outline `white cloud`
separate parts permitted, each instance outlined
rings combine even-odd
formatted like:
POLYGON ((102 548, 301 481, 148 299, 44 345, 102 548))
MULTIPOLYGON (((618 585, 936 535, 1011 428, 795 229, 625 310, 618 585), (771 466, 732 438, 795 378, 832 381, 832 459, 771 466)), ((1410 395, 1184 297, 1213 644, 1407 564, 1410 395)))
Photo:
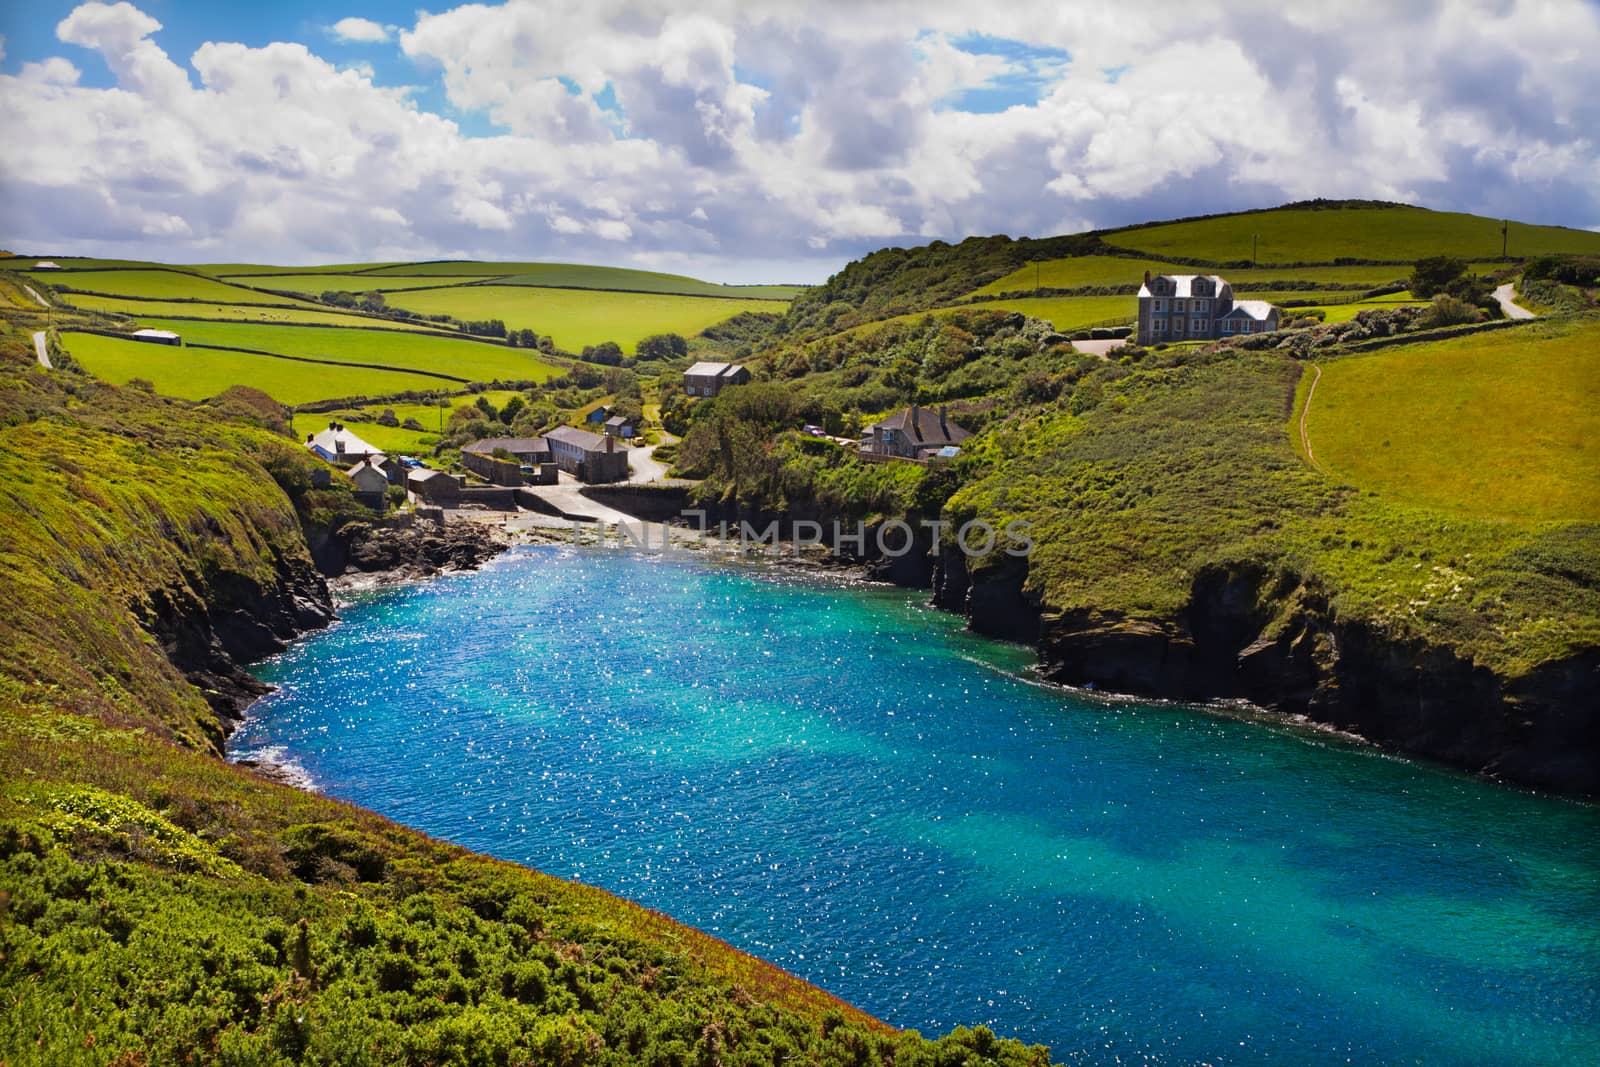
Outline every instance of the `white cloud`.
POLYGON ((303 44, 206 43, 188 57, 170 57, 158 42, 160 23, 130 3, 83 3, 57 26, 63 55, 36 57, 0 82, 0 136, 31 151, 0 158, 0 244, 177 258, 202 250, 279 261, 461 255, 668 262, 679 256, 716 275, 770 261, 766 277, 816 278, 875 245, 975 233, 1040 233, 1325 195, 1423 199, 1432 206, 1591 226, 1600 218, 1600 65, 1600 10, 1576 0, 1302 8, 1194 0, 1177 20, 1161 5, 1063 5, 1043 0, 997 5, 901 0, 812 6, 732 0, 605 0, 558 6, 513 0, 419 15, 406 30, 345 18, 331 28, 343 40, 396 39, 423 79, 437 79, 454 112, 495 123, 493 135, 469 135, 453 121, 418 108, 414 89, 378 84, 368 64, 339 69, 303 44), (1043 90, 987 115, 951 109, 968 90, 1001 91, 1044 78, 1043 90), (115 88, 83 87, 77 48, 97 52, 113 73, 115 88))
POLYGON ((390 31, 384 26, 369 19, 358 17, 346 17, 333 24, 331 31, 335 37, 345 41, 373 43, 390 40, 390 31))

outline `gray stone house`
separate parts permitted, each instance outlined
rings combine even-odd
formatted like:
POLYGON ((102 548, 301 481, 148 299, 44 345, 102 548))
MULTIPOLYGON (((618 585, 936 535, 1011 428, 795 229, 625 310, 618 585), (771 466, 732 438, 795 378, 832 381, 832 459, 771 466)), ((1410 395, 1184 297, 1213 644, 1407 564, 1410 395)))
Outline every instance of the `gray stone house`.
POLYGON ((616 439, 569 426, 562 426, 552 430, 544 435, 550 447, 552 457, 560 469, 587 483, 603 483, 621 481, 628 477, 629 467, 626 452, 618 449, 616 439))
POLYGON ((715 397, 725 386, 748 383, 751 373, 743 366, 720 362, 702 362, 694 363, 684 374, 684 392, 691 397, 715 397))
POLYGON ((1147 270, 1138 295, 1138 319, 1135 338, 1140 345, 1189 340, 1209 340, 1278 329, 1279 310, 1265 301, 1235 300, 1231 285, 1219 275, 1152 275, 1147 270))

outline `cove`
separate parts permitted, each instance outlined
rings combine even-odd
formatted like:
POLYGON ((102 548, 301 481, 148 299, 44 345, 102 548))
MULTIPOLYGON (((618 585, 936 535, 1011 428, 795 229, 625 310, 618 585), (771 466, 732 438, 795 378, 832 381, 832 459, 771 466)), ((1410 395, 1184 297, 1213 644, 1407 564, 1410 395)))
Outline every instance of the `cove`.
POLYGON ((957 617, 921 606, 921 595, 695 562, 559 546, 518 549, 480 571, 359 596, 336 625, 257 668, 275 686, 230 741, 230 756, 291 760, 321 789, 449 841, 614 891, 777 963, 895 1024, 934 1034, 963 1023, 1050 1045, 1057 1061, 1087 1063, 1595 1063, 1600 1056, 1600 808, 1513 790, 1398 759, 1318 733, 1180 707, 1080 695, 1033 683, 1030 651, 965 634, 957 617))

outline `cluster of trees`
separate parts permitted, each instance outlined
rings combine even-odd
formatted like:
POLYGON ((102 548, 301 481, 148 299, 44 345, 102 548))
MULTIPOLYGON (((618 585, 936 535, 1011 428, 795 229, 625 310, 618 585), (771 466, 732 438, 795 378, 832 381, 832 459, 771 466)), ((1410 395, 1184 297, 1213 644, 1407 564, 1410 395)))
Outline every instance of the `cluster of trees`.
POLYGON ((1524 277, 1529 280, 1547 281, 1584 288, 1600 286, 1600 256, 1568 254, 1539 256, 1528 260, 1524 268, 1524 277))
POLYGON ((321 293, 320 302, 334 306, 356 309, 373 313, 383 313, 389 311, 384 294, 378 291, 371 291, 360 293, 332 290, 321 293))
POLYGON ((1418 260, 1409 279, 1409 286, 1413 295, 1426 300, 1442 293, 1473 304, 1480 304, 1489 299, 1493 284, 1487 277, 1471 274, 1465 260, 1450 256, 1436 256, 1418 260))

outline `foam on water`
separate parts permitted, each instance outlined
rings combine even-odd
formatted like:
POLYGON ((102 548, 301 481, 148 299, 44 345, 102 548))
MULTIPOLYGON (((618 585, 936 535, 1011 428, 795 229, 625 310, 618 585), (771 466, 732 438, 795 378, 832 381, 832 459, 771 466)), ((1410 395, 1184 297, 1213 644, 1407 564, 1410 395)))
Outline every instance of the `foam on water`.
POLYGON ((737 567, 535 547, 482 572, 356 596, 342 624, 299 644, 260 671, 283 689, 264 698, 231 744, 236 753, 282 746, 324 789, 448 840, 616 891, 764 956, 897 1024, 935 1032, 962 1022, 1049 1044, 1067 1062, 1387 1063, 1596 1062, 1600 1047, 1600 811, 1397 760, 1329 734, 1178 706, 1067 692, 1037 683, 1027 651, 962 634, 959 619, 920 606, 916 595, 757 574, 737 567))

